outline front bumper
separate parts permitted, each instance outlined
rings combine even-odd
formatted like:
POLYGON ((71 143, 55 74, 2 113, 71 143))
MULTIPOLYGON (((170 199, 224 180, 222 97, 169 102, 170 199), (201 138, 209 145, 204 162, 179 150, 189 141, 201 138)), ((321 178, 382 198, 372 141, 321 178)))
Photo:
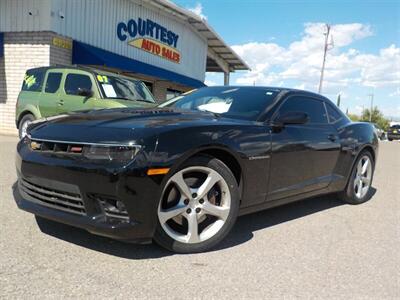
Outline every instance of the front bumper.
POLYGON ((140 162, 132 164, 129 168, 114 168, 78 162, 73 160, 58 158, 53 155, 46 155, 34 153, 20 142, 16 159, 16 165, 18 176, 18 184, 14 191, 14 198, 19 208, 26 211, 51 220, 81 228, 95 234, 129 242, 142 243, 147 243, 151 242, 157 223, 157 208, 160 197, 160 181, 146 175, 146 167, 140 162), (111 214, 107 210, 104 205, 107 201, 115 203, 121 201, 124 207, 124 214, 119 215, 111 214))
POLYGON ((63 211, 51 208, 38 204, 31 200, 27 200, 27 197, 22 196, 18 187, 14 192, 14 198, 19 208, 23 210, 34 214, 35 215, 58 222, 76 227, 86 230, 91 233, 124 241, 142 244, 151 243, 152 237, 150 236, 146 237, 146 233, 143 237, 143 230, 140 225, 140 224, 134 221, 124 222, 108 220, 103 216, 100 215, 91 217, 74 215, 63 211))

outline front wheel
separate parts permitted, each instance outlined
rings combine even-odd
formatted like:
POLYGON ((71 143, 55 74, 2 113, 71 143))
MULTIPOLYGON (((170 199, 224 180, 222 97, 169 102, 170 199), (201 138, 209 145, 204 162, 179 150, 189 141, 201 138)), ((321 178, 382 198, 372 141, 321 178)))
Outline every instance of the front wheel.
POLYGON ((230 169, 218 159, 206 156, 200 156, 191 159, 179 170, 171 176, 165 185, 158 209, 158 224, 154 238, 157 243, 163 247, 174 252, 183 253, 190 253, 207 251, 222 241, 231 229, 237 217, 239 206, 239 197, 238 184, 230 169))
POLYGON ((360 204, 365 202, 369 200, 371 196, 371 188, 374 171, 374 161, 370 152, 368 151, 363 151, 358 157, 351 174, 347 185, 345 191, 341 192, 341 197, 344 202, 351 204, 360 204))

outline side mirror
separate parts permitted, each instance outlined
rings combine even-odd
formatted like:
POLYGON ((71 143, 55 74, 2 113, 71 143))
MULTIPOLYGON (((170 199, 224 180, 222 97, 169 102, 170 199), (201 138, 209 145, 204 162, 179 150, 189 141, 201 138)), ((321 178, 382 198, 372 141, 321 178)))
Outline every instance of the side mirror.
POLYGON ((273 121, 272 125, 277 127, 281 127, 285 125, 290 125, 290 124, 294 125, 296 124, 298 125, 307 123, 309 121, 309 117, 307 113, 301 112, 288 112, 279 116, 273 121))
POLYGON ((93 91, 85 88, 78 88, 77 95, 86 97, 88 98, 93 96, 93 91))

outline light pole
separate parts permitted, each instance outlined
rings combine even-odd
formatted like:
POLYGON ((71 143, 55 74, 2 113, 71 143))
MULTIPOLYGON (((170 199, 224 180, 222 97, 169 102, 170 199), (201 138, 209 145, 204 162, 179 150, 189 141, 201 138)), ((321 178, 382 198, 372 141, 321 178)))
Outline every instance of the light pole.
POLYGON ((325 24, 326 28, 326 32, 324 32, 325 37, 324 50, 323 61, 321 71, 320 80, 319 84, 318 93, 321 93, 324 75, 326 59, 327 51, 328 51, 333 48, 333 38, 331 43, 328 43, 328 40, 330 32, 331 27, 329 24, 325 24), (329 46, 332 46, 332 48, 329 48, 329 46))
POLYGON ((370 98, 370 113, 369 120, 371 123, 372 119, 372 115, 373 105, 374 94, 372 93, 368 95, 370 98))

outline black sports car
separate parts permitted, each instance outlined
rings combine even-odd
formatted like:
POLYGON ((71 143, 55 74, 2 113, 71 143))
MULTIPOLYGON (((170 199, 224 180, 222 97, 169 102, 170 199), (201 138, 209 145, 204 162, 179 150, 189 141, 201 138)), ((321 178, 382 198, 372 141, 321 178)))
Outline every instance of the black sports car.
POLYGON ((179 97, 155 109, 137 110, 127 108, 84 112, 54 118, 35 123, 29 127, 27 137, 18 143, 16 162, 18 174, 18 188, 15 192, 16 202, 20 208, 39 216, 86 229, 90 232, 130 242, 147 243, 153 240, 167 249, 181 253, 205 251, 219 243, 233 227, 237 216, 321 194, 336 193, 347 203, 358 204, 368 200, 378 151, 378 139, 373 127, 367 123, 353 123, 326 98, 309 92, 279 88, 257 87, 212 87, 198 90, 179 97))

